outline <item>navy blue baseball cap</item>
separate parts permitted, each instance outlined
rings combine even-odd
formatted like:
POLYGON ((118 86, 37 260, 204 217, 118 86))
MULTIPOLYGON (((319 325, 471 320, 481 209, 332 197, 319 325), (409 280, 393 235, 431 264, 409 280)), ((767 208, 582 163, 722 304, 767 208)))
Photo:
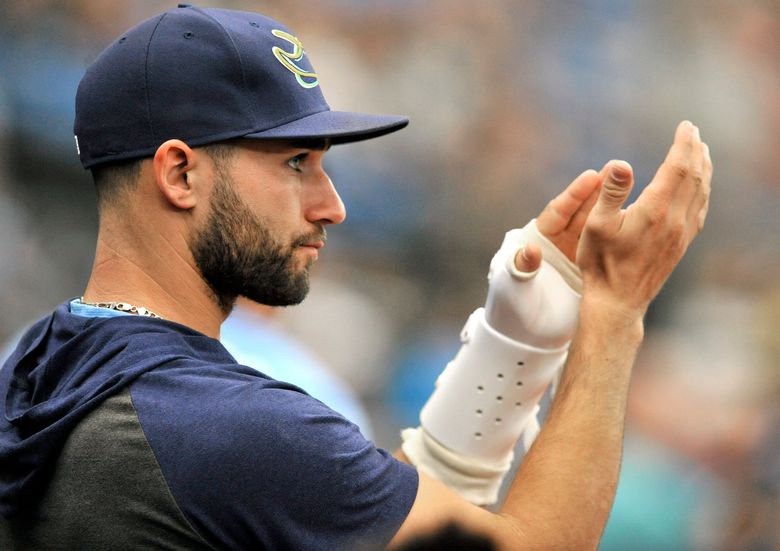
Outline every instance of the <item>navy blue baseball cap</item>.
POLYGON ((152 156, 161 143, 169 139, 181 139, 193 147, 234 138, 267 139, 329 139, 336 144, 373 138, 401 129, 409 123, 407 117, 334 111, 330 109, 320 89, 318 78, 299 40, 283 25, 261 14, 220 9, 204 9, 181 3, 177 8, 148 19, 129 30, 106 49, 87 70, 78 87, 74 129, 79 157, 85 168, 116 161, 152 156))

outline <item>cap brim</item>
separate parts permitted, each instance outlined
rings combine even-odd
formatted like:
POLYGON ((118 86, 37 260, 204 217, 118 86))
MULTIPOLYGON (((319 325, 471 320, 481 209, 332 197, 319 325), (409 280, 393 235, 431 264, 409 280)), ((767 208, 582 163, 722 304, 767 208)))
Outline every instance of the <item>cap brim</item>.
POLYGON ((341 144, 370 139, 394 132, 403 128, 408 125, 409 121, 407 117, 392 115, 381 115, 336 111, 322 111, 270 129, 245 135, 242 137, 252 139, 318 139, 329 138, 333 144, 341 144))

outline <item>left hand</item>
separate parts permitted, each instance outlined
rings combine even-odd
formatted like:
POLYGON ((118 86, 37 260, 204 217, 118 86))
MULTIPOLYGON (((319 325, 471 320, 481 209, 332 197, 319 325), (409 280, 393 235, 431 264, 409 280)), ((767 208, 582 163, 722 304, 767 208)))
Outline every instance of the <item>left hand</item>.
MULTIPOLYGON (((560 194, 549 202, 536 220, 537 228, 546 237, 574 263, 575 259, 580 236, 586 220, 597 199, 604 174, 591 169, 581 174, 560 194)), ((516 253, 515 264, 518 270, 522 272, 533 272, 538 268, 541 262, 541 251, 537 245, 530 244, 516 253)))

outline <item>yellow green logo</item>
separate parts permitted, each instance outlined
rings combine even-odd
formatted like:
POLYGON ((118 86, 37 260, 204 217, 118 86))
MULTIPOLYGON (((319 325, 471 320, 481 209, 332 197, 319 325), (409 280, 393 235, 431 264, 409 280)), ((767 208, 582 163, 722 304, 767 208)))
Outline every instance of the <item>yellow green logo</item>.
POLYGON ((277 46, 272 47, 272 51, 277 60, 286 68, 294 74, 297 81, 303 88, 313 88, 319 85, 317 74, 300 68, 295 62, 299 61, 304 55, 304 50, 300 41, 294 36, 286 32, 275 29, 271 31, 273 35, 290 43, 294 47, 291 53, 277 46))

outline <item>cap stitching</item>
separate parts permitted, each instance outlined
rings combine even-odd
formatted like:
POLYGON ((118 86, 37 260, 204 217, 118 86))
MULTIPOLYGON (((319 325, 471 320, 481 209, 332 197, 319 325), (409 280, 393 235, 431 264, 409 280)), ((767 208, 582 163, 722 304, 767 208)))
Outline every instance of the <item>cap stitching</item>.
POLYGON ((167 15, 166 11, 160 18, 151 33, 144 62, 144 70, 145 92, 146 98, 147 118, 152 139, 152 144, 157 142, 154 126, 152 121, 151 106, 151 101, 149 87, 149 58, 152 42, 156 34, 158 28, 163 20, 167 15))

